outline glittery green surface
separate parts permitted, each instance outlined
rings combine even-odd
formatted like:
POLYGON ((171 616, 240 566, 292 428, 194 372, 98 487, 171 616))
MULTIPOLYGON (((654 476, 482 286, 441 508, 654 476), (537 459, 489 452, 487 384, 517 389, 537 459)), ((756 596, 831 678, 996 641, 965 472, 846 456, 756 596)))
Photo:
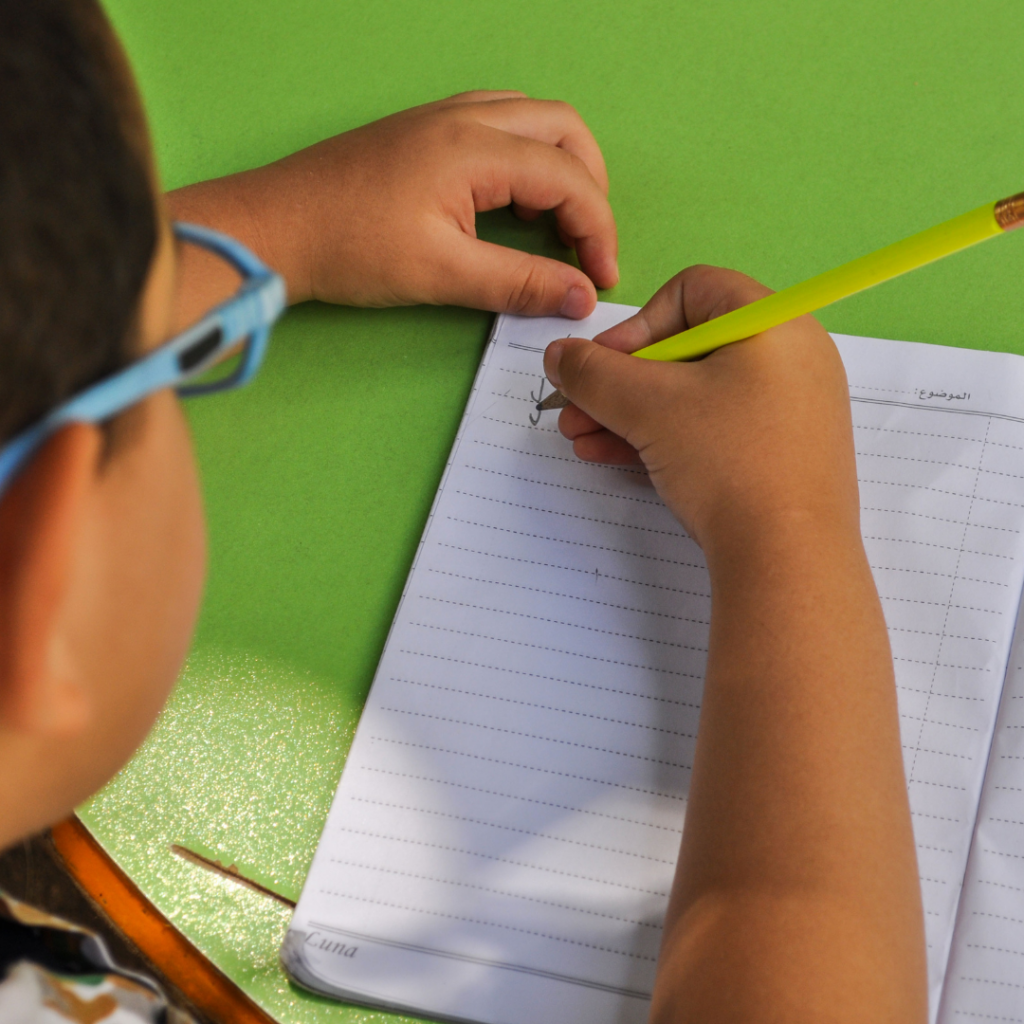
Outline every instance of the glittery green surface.
POLYGON ((288 898, 296 899, 312 856, 486 333, 488 318, 458 310, 401 311, 386 317, 376 340, 387 374, 348 339, 371 314, 350 310, 329 316, 312 307, 291 313, 277 334, 263 374, 248 391, 189 405, 209 518, 211 561, 204 613, 187 667, 157 727, 134 761, 79 814, 145 893, 204 953, 280 1020, 297 1022, 330 1017, 350 1023, 383 1020, 383 1016, 321 1000, 289 984, 276 957, 291 912, 284 906, 172 854, 172 843, 215 859, 288 898), (374 411, 391 405, 406 411, 384 432, 374 411), (432 457, 424 457, 422 437, 438 438, 432 457), (410 339, 407 322, 414 317, 418 330, 410 339), (421 401, 421 387, 437 398, 421 401))
POLYGON ((178 691, 155 732, 128 769, 82 813, 87 823, 102 834, 113 820, 121 823, 114 845, 121 865, 143 883, 148 895, 200 949, 277 1016, 290 1021, 334 1020, 369 1023, 386 1017, 320 1000, 289 985, 276 958, 291 912, 286 906, 177 857, 169 851, 172 842, 222 861, 287 897, 297 898, 357 717, 328 681, 255 655, 233 654, 206 648, 191 657, 178 691))
MULTIPOLYGON (((1014 0, 784 0, 539 0, 458 2, 315 0, 105 0, 135 66, 149 112, 161 174, 168 188, 249 167, 398 109, 469 88, 514 88, 575 103, 593 128, 607 157, 620 232, 622 281, 606 298, 640 304, 673 272, 696 261, 736 266, 778 288, 1024 186, 1024 61, 1009 39, 1020 15, 1014 0)), ((289 313, 274 339, 264 371, 252 388, 190 406, 207 505, 212 553, 206 600, 190 661, 169 707, 141 753, 81 814, 94 834, 165 914, 222 969, 282 1022, 332 1020, 364 1024, 387 1016, 329 1003, 290 987, 276 962, 287 908, 173 856, 172 842, 212 852, 287 895, 299 891, 490 326, 485 314, 449 309, 359 311, 310 306, 289 313)), ((1024 352, 1024 230, 825 310, 825 326, 848 333, 1024 352)), ((560 254, 545 224, 524 227, 502 212, 482 218, 485 237, 560 254)))

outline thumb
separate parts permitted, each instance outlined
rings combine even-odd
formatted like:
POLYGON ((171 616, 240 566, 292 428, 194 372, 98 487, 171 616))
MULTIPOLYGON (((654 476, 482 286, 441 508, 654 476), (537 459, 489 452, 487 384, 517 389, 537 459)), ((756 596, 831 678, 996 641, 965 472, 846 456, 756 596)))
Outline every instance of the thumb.
POLYGON ((653 392, 660 391, 667 366, 639 359, 588 340, 570 338, 554 341, 546 350, 544 360, 545 373, 552 382, 575 405, 602 426, 628 441, 635 435, 637 426, 650 415, 653 392))
POLYGON ((449 249, 441 277, 441 302, 487 310, 533 316, 560 315, 579 320, 592 312, 597 302, 596 289, 587 276, 569 264, 488 242, 460 233, 449 249))

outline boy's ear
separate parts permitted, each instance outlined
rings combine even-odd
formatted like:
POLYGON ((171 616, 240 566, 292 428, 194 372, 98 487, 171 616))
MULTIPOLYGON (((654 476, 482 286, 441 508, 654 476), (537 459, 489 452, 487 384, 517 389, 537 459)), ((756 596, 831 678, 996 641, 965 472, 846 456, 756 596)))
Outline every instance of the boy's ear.
POLYGON ((52 436, 13 483, 0 502, 0 729, 51 736, 76 734, 90 721, 90 691, 68 648, 63 621, 88 510, 90 492, 95 485, 103 452, 103 437, 99 427, 73 423, 52 436))

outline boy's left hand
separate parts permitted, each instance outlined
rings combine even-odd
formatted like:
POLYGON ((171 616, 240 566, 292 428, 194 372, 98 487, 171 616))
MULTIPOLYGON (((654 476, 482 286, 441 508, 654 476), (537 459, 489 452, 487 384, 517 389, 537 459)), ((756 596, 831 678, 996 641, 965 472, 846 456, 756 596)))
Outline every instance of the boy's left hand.
MULTIPOLYGON (((265 167, 182 189, 167 196, 172 216, 220 228, 246 243, 286 277, 291 302, 309 299, 363 306, 451 304, 534 315, 562 314, 579 319, 592 311, 597 300, 595 287, 608 288, 618 282, 616 224, 606 197, 609 182, 599 147, 580 116, 566 103, 529 99, 517 92, 472 92, 404 111, 326 140, 265 167), (544 210, 553 210, 562 240, 576 249, 582 271, 570 265, 477 239, 474 215, 511 204, 519 216, 530 220, 544 210)), ((184 268, 186 290, 208 290, 210 282, 184 268)))

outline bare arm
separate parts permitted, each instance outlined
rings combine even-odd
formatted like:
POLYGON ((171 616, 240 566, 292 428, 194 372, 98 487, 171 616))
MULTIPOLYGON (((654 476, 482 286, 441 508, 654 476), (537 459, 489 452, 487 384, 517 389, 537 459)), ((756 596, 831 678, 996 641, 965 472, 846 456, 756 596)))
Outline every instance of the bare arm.
POLYGON ((837 523, 810 519, 782 524, 735 524, 707 546, 712 579, 712 626, 704 702, 682 850, 665 932, 652 1020, 658 1024, 687 1021, 923 1021, 926 1014, 922 915, 902 763, 888 640, 859 537, 837 523))
MULTIPOLYGON (((741 1022, 924 1022, 927 1014, 923 921, 899 736, 892 662, 882 613, 862 545, 849 405, 841 362, 828 335, 807 317, 693 364, 652 364, 586 342, 570 342, 549 353, 547 366, 576 405, 564 411, 561 426, 582 457, 616 461, 642 460, 659 491, 705 550, 712 582, 711 634, 704 698, 681 854, 664 933, 651 1018, 653 1024, 741 1022)), ((640 315, 599 339, 625 352, 759 297, 767 290, 739 274, 695 267, 667 285, 640 315)))

